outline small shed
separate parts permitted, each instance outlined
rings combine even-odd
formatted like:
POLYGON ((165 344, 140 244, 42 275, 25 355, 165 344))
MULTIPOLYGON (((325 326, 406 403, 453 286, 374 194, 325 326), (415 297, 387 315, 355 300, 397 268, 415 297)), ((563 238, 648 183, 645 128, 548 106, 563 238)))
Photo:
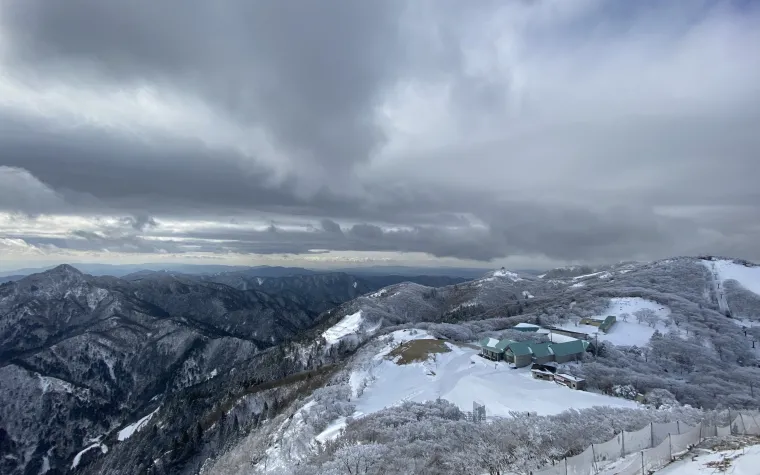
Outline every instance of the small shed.
POLYGON ((550 343, 530 343, 530 347, 532 351, 533 361, 534 363, 543 364, 553 361, 555 358, 550 343))
POLYGON ((515 365, 515 367, 522 367, 530 365, 532 362, 532 351, 529 344, 521 342, 510 342, 506 347, 504 354, 505 360, 515 365))
POLYGON ((585 380, 568 374, 560 373, 554 374, 554 380, 559 384, 561 384, 573 389, 585 389, 585 380))
POLYGON ((520 323, 515 326, 511 329, 518 331, 525 332, 537 332, 540 328, 540 326, 534 324, 526 323, 520 323))
POLYGON ((599 326, 600 331, 605 332, 603 333, 608 333, 611 328, 616 322, 616 316, 612 315, 608 316, 604 319, 604 320, 599 326))
POLYGON ((533 378, 542 380, 547 381, 554 381, 554 375, 556 372, 556 368, 550 365, 546 365, 535 363, 531 366, 531 371, 533 378))
POLYGON ((554 379, 554 374, 544 370, 538 369, 531 369, 531 373, 534 379, 537 379, 545 381, 553 381, 554 379))
POLYGON ((579 340, 567 341, 569 342, 551 344, 551 348, 555 357, 555 361, 559 363, 564 363, 581 359, 587 348, 587 342, 579 340))

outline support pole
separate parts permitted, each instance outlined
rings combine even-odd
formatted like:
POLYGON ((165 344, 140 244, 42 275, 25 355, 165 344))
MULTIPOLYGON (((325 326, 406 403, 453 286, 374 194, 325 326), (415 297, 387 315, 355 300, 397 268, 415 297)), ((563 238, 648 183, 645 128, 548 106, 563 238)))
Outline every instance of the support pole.
POLYGON ((670 461, 673 461, 672 442, 671 438, 671 434, 669 432, 668 436, 669 448, 670 457, 670 461))
POLYGON ((621 458, 624 458, 626 454, 625 449, 625 431, 623 430, 621 430, 621 458))
POLYGON ((644 459, 644 451, 641 451, 641 472, 642 474, 646 474, 645 470, 644 459))

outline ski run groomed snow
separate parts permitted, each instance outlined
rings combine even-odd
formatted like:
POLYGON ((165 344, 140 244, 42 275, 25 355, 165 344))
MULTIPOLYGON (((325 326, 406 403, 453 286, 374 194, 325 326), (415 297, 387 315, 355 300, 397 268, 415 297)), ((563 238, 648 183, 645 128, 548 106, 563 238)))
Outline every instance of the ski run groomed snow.
POLYGON ((760 295, 760 266, 751 267, 728 260, 718 260, 714 261, 708 260, 702 260, 703 264, 712 272, 717 273, 717 277, 721 283, 727 280, 735 280, 744 288, 756 294, 760 295))

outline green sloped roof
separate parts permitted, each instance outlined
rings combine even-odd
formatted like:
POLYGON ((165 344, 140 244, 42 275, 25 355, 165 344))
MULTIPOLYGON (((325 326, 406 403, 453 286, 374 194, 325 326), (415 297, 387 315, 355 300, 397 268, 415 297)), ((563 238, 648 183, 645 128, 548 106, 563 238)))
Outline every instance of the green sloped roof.
POLYGON ((505 339, 502 339, 496 346, 496 348, 502 351, 505 351, 507 347, 514 343, 516 343, 511 340, 505 339))
POLYGON ((509 350, 516 356, 521 356, 528 355, 532 354, 531 346, 529 344, 521 342, 510 342, 508 345, 509 350))
POLYGON ((576 340, 567 342, 551 344, 551 348, 555 355, 556 356, 565 356, 575 354, 583 354, 586 350, 586 346, 583 341, 579 340, 576 340))
POLYGON ((538 358, 549 356, 553 354, 550 348, 550 343, 530 343, 530 347, 534 356, 538 358))
POLYGON ((499 342, 496 338, 486 337, 479 341, 480 346, 494 352, 502 352, 504 351, 503 347, 499 347, 499 342), (492 340, 498 342, 494 344, 488 344, 492 340))
POLYGON ((609 329, 616 321, 616 317, 614 316, 607 316, 604 320, 599 326, 599 328, 603 330, 603 331, 609 329))

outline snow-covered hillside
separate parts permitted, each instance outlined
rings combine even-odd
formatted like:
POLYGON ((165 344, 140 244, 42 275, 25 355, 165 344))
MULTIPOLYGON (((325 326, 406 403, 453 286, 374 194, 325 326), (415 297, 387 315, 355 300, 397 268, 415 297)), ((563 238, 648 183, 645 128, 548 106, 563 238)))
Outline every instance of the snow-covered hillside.
MULTIPOLYGON (((524 280, 516 273, 505 269, 506 268, 500 268, 502 269, 492 272, 492 278, 506 278, 515 282, 524 280)), ((487 276, 486 279, 490 279, 487 276)))
POLYGON ((736 280, 741 286, 754 293, 760 295, 760 266, 748 266, 729 260, 702 260, 703 264, 712 272, 717 273, 717 278, 722 282, 729 280, 736 280))
POLYGON ((543 415, 555 414, 571 408, 586 408, 596 406, 635 407, 636 403, 626 400, 583 391, 572 390, 554 383, 533 379, 528 368, 513 369, 506 363, 489 361, 478 356, 478 350, 467 345, 444 343, 446 352, 432 353, 428 359, 400 364, 404 356, 392 357, 392 352, 402 343, 411 341, 426 342, 435 340, 425 331, 403 330, 392 333, 393 340, 386 345, 364 365, 351 373, 350 382, 355 394, 356 415, 367 414, 408 401, 422 402, 442 398, 454 403, 463 410, 472 410, 473 402, 486 405, 487 416, 509 417, 511 411, 526 411, 543 415))
POLYGON ((753 445, 742 449, 711 452, 713 451, 700 451, 655 472, 656 475, 710 475, 722 473, 737 475, 757 475, 760 471, 760 445, 753 445))

